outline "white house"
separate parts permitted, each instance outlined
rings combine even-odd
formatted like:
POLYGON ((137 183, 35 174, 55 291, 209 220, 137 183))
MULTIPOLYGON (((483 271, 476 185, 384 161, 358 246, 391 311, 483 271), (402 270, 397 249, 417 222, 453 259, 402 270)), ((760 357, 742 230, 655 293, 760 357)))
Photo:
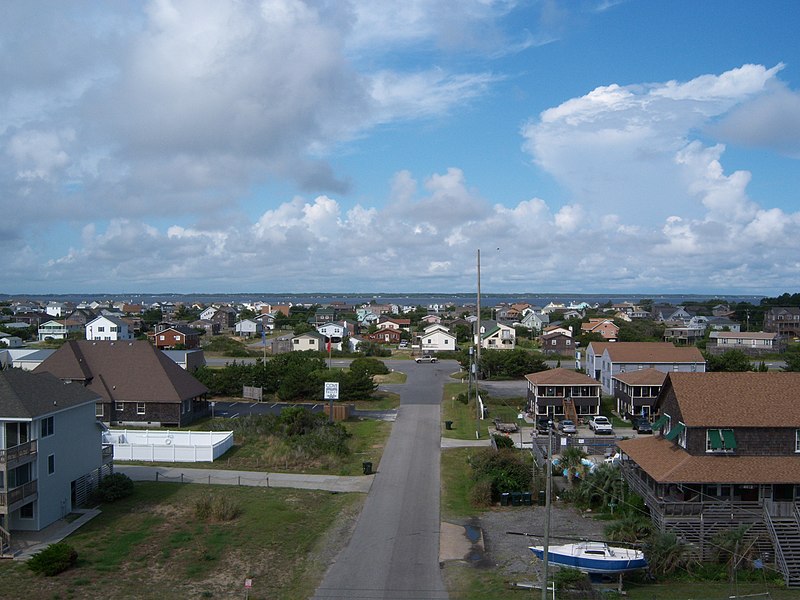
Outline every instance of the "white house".
POLYGON ((202 311, 199 315, 199 319, 204 320, 210 320, 213 316, 218 310, 218 308, 214 306, 210 306, 202 311))
POLYGON ((316 327, 317 331, 331 341, 332 349, 338 350, 342 350, 342 341, 348 334, 348 330, 346 324, 343 322, 328 322, 319 325, 316 327))
POLYGON ((250 319, 244 319, 235 323, 234 327, 236 335, 247 338, 251 337, 260 336, 263 330, 263 326, 260 320, 250 319))
POLYGON ((499 323, 495 323, 494 326, 482 333, 481 338, 481 348, 500 350, 513 350, 515 347, 515 332, 514 328, 499 323))
POLYGON ((23 344, 22 343, 22 339, 16 336, 12 336, 4 333, 0 333, 0 346, 3 346, 7 348, 21 348, 23 344))
POLYGON ((40 325, 38 329, 38 341, 53 340, 57 340, 66 339, 69 332, 66 323, 54 320, 50 320, 40 325))
POLYGON ((427 326, 422 333, 417 336, 419 348, 424 352, 451 351, 456 350, 456 336, 449 332, 447 328, 439 324, 427 326))
POLYGON ((85 339, 90 340, 106 341, 133 340, 134 336, 126 322, 116 317, 108 316, 100 316, 85 324, 85 339))
POLYGON ((14 531, 38 531, 60 519, 86 500, 103 475, 111 474, 111 450, 104 447, 95 416, 96 404, 102 398, 81 385, 65 383, 49 373, 35 374, 15 369, 0 370, 0 447, 3 457, 0 467, 0 492, 4 501, 0 507, 0 546, 5 557, 14 552, 13 535, 14 531))
POLYGON ((66 305, 64 303, 53 301, 51 301, 46 304, 45 311, 50 317, 60 318, 65 316, 67 309, 66 305))

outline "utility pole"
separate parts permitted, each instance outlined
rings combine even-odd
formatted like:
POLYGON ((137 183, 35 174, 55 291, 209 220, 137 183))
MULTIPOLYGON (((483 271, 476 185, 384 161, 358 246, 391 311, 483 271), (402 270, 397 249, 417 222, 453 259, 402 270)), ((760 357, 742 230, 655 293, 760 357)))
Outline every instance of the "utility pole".
POLYGON ((548 448, 546 466, 546 512, 543 547, 543 575, 542 592, 541 596, 542 600, 547 600, 548 585, 549 577, 549 545, 550 531, 551 509, 552 475, 552 434, 553 420, 548 420, 548 448))
POLYGON ((481 331, 481 287, 480 264, 480 248, 477 251, 477 320, 476 325, 477 329, 476 336, 476 363, 479 364, 480 362, 481 344, 482 340, 481 331))

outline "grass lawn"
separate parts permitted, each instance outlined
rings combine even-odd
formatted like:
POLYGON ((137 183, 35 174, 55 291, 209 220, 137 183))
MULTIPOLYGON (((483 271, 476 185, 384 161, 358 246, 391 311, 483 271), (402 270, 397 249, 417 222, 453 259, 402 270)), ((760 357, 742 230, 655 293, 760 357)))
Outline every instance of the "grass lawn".
POLYGON ((389 373, 384 375, 376 375, 373 377, 373 381, 378 384, 402 384, 406 383, 407 378, 407 374, 402 372, 393 370, 389 373))
POLYGON ((471 398, 469 403, 465 404, 457 399, 459 394, 467 392, 467 383, 445 383, 444 388, 442 406, 442 421, 452 421, 452 430, 443 429, 443 435, 450 438, 461 439, 476 439, 476 425, 480 434, 480 439, 486 439, 488 435, 488 421, 484 420, 477 424, 475 400, 471 398))
POLYGON ((116 599, 209 598, 244 598, 244 578, 252 578, 250 598, 293 599, 310 597, 319 582, 332 555, 343 542, 333 524, 341 520, 352 521, 365 497, 355 494, 337 494, 315 491, 165 483, 136 483, 134 496, 102 507, 102 514, 65 540, 78 550, 79 560, 77 566, 55 577, 34 576, 21 561, 0 561, 3 598, 52 599, 112 598, 116 599), (210 495, 223 495, 243 509, 238 517, 228 522, 206 522, 197 519, 194 510, 197 499, 210 495))

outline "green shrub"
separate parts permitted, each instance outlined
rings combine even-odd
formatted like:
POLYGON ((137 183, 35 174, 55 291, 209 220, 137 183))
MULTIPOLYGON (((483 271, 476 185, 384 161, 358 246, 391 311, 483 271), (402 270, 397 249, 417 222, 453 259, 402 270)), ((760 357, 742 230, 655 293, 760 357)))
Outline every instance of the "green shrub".
POLYGON ((134 490, 134 483, 128 476, 122 473, 114 473, 101 479, 97 489, 93 495, 93 500, 99 502, 113 502, 131 495, 134 490))
POLYGON ((502 448, 497 451, 487 450, 475 454, 469 459, 473 470, 473 480, 480 481, 485 479, 491 481, 491 492, 492 500, 499 500, 501 492, 514 492, 531 491, 532 473, 531 465, 522 457, 518 451, 507 448, 502 448))
POLYGON ((29 560, 27 564, 30 570, 38 574, 49 576, 54 576, 66 570, 75 564, 78 557, 78 553, 71 545, 61 542, 62 543, 50 544, 47 548, 36 554, 29 560))
POLYGON ((493 434, 492 436, 498 449, 503 448, 514 448, 515 446, 513 441, 510 437, 503 435, 493 434))
POLYGON ((375 358, 367 357, 360 357, 352 360, 350 367, 351 370, 356 369, 362 369, 371 375, 388 374, 389 370, 385 363, 375 358))

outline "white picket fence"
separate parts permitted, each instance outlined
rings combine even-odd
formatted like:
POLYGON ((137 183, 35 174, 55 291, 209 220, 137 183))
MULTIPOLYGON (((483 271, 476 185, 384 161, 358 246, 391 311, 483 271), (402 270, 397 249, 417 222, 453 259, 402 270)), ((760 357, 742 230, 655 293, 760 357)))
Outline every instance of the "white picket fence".
POLYGON ((233 431, 188 431, 111 429, 104 433, 104 443, 113 444, 114 460, 156 462, 211 462, 223 455, 233 444, 233 431))

